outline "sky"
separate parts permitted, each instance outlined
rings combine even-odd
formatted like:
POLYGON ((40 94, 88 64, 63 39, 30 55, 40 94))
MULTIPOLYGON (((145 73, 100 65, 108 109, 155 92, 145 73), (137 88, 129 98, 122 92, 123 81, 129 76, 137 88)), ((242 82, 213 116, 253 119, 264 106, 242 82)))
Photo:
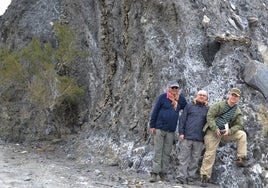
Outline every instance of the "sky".
POLYGON ((0 5, 0 16, 3 15, 6 9, 11 2, 11 0, 1 0, 0 5))

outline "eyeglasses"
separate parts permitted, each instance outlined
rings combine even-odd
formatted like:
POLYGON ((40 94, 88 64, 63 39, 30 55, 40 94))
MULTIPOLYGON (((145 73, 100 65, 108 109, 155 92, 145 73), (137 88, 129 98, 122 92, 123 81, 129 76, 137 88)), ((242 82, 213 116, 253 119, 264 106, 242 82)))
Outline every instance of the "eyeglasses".
POLYGON ((178 87, 174 86, 172 87, 170 88, 172 89, 178 89, 178 87))
POLYGON ((204 94, 198 94, 199 96, 206 97, 206 95, 204 94))
POLYGON ((231 96, 236 97, 240 97, 234 93, 232 93, 231 96))

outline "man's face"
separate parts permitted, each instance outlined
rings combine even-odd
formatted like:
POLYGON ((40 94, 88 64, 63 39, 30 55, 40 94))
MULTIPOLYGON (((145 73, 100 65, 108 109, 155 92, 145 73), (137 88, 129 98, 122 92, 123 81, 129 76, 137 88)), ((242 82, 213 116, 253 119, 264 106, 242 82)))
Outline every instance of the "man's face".
POLYGON ((235 93, 231 93, 229 96, 229 101, 234 104, 235 104, 239 101, 240 97, 241 96, 236 95, 235 93))
POLYGON ((171 87, 170 88, 170 92, 173 94, 177 94, 179 90, 179 88, 175 86, 171 87))
POLYGON ((207 101, 207 95, 204 93, 200 93, 198 94, 197 95, 196 99, 198 102, 205 103, 203 102, 207 101))

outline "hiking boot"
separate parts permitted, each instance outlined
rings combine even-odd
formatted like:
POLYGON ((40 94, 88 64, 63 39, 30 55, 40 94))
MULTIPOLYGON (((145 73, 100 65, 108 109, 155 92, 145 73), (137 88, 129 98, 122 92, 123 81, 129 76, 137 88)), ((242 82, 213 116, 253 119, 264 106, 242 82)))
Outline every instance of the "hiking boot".
POLYGON ((246 158, 238 158, 236 161, 236 165, 239 167, 247 167, 248 165, 248 164, 245 159, 246 158))
POLYGON ((209 178, 205 175, 201 175, 201 186, 203 187, 207 187, 208 179, 209 178))
POLYGON ((187 179, 187 184, 190 185, 195 185, 195 179, 190 177, 188 178, 187 179))
POLYGON ((151 177, 149 181, 149 182, 153 183, 157 181, 157 174, 155 173, 151 173, 151 177))
POLYGON ((159 174, 161 181, 164 181, 169 182, 169 180, 166 173, 159 173, 159 174))
POLYGON ((183 184, 187 184, 187 180, 181 177, 176 177, 176 183, 183 184))

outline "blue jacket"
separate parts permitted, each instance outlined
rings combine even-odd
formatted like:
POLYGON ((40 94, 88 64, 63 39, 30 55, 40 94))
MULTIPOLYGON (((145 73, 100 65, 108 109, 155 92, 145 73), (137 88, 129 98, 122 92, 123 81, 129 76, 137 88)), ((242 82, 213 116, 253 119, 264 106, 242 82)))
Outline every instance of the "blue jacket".
POLYGON ((209 108, 203 104, 202 104, 198 102, 192 102, 187 104, 183 111, 183 112, 180 117, 179 123, 179 127, 178 131, 180 135, 184 135, 184 138, 189 140, 198 141, 204 141, 204 136, 203 127, 205 126, 206 122, 206 116, 209 108))
POLYGON ((187 102, 185 98, 181 93, 179 96, 178 105, 176 111, 174 108, 172 104, 170 99, 167 98, 167 94, 165 93, 159 96, 151 114, 150 123, 150 128, 154 128, 163 130, 165 131, 174 132, 176 131, 179 115, 180 110, 185 108, 184 107, 186 106, 187 102))

